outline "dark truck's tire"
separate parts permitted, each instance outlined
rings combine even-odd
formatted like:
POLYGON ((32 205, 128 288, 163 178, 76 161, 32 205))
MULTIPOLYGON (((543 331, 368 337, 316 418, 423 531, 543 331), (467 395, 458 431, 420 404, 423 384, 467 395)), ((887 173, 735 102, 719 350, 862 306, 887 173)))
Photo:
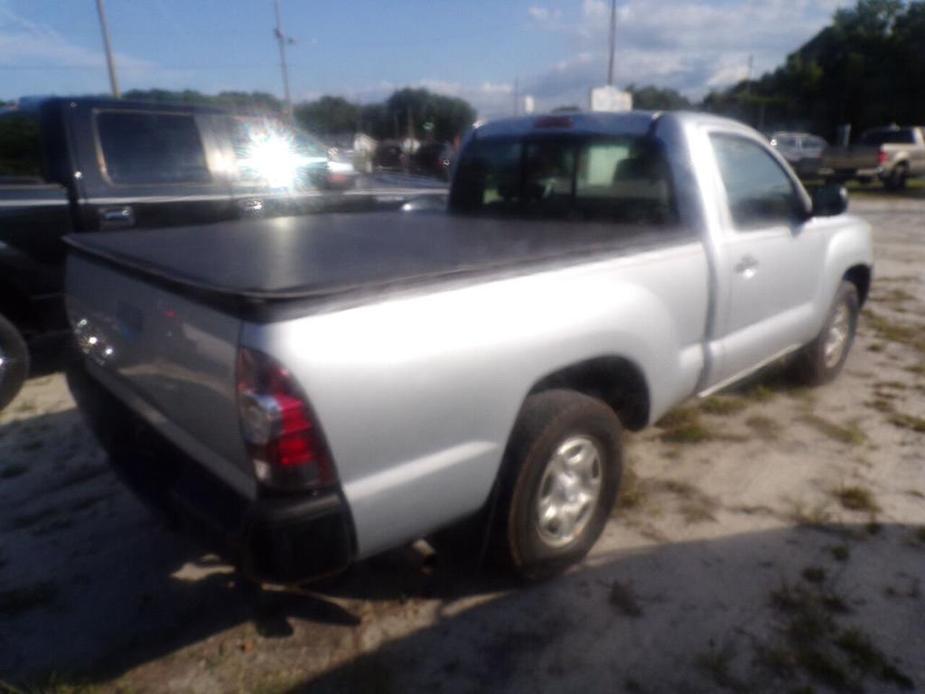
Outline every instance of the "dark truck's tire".
POLYGON ((28 348, 22 336, 15 326, 0 314, 0 411, 4 408, 14 399, 21 389, 29 373, 30 363, 28 348))
POLYGON ((600 400, 569 390, 550 390, 527 397, 516 423, 505 456, 493 538, 498 557, 520 577, 538 579, 555 574, 584 557, 599 537, 616 500, 622 469, 621 425, 614 411, 600 400), (562 516, 557 523, 554 512, 562 516))
POLYGON ((908 170, 906 164, 900 163, 891 170, 888 176, 884 180, 884 186, 891 191, 897 191, 902 190, 906 187, 908 176, 908 170))
POLYGON ((858 321, 859 307, 858 293, 855 284, 842 280, 822 330, 818 336, 798 354, 794 364, 796 377, 805 385, 820 385, 831 381, 841 372, 853 342, 858 321))

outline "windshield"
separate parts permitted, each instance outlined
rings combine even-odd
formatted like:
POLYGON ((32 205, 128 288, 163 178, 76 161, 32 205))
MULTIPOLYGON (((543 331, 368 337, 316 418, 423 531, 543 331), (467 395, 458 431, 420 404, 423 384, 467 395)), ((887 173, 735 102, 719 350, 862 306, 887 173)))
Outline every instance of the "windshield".
POLYGON ((643 224, 670 225, 678 221, 669 168, 658 143, 648 138, 628 136, 583 139, 558 137, 527 140, 493 139, 472 142, 463 152, 454 182, 451 209, 460 213, 507 216, 547 217, 643 224))

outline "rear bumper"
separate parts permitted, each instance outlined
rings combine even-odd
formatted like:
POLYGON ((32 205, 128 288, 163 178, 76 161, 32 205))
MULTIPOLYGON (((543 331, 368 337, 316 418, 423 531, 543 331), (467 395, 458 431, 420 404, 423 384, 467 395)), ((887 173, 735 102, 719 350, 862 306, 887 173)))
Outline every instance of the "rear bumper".
POLYGON ((206 546, 231 560, 244 574, 253 579, 285 583, 294 583, 338 572, 352 561, 354 554, 352 526, 345 501, 338 492, 291 496, 249 499, 222 481, 169 441, 89 375, 82 364, 68 370, 68 383, 87 423, 109 455, 110 463, 125 484, 143 501, 175 525, 199 538, 206 546))

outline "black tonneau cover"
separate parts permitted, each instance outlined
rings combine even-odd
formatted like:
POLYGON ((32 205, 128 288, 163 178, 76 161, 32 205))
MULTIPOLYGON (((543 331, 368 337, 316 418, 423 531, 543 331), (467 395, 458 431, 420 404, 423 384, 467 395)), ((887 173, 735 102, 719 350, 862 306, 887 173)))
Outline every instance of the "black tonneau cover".
POLYGON ((674 243, 693 237, 679 229, 656 229, 584 222, 505 220, 458 216, 440 212, 426 213, 377 212, 244 220, 200 226, 70 235, 65 238, 72 251, 144 276, 211 303, 249 307, 252 319, 267 318, 264 311, 274 303, 349 295, 367 295, 439 279, 495 273, 538 263, 548 264, 586 255, 674 243))

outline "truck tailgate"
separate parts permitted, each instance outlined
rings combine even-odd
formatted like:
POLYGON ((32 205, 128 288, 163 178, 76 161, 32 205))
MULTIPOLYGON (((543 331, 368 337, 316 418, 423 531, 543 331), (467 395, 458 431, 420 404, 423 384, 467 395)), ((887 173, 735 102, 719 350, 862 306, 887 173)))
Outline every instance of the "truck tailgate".
POLYGON ((240 323, 236 318, 184 298, 114 266, 72 253, 68 257, 66 275, 68 313, 82 349, 91 362, 91 371, 100 382, 166 436, 233 487, 250 497, 255 494, 253 475, 239 431, 236 398, 235 369, 240 323))

